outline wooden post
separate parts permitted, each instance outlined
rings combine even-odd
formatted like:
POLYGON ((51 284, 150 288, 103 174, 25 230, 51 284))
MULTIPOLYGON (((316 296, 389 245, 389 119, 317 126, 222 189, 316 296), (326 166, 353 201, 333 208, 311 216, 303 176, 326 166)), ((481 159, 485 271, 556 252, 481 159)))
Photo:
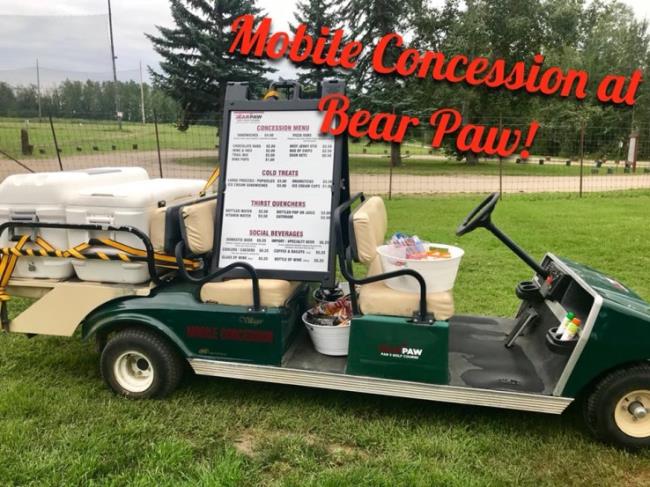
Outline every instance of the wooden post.
POLYGON ((51 113, 49 116, 49 121, 50 123, 53 140, 58 161, 60 170, 63 171, 63 167, 61 158, 60 153, 60 149, 58 145, 56 134, 51 113))
POLYGON ((584 160, 584 144, 585 126, 584 121, 581 122, 580 141, 580 169, 579 192, 579 196, 582 197, 583 189, 583 182, 584 160))
POLYGON ((159 172, 160 178, 163 178, 163 173, 161 157, 161 153, 159 135, 157 117, 156 111, 154 110, 153 112, 155 132, 156 139, 157 153, 159 169, 159 172))

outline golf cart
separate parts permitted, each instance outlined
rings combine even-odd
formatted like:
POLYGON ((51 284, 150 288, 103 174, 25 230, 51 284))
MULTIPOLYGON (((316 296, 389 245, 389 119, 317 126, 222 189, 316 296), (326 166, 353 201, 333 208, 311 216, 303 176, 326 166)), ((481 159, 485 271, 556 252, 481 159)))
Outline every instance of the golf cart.
MULTIPOLYGON (((136 285, 18 279, 8 281, 9 293, 43 298, 6 325, 9 332, 72 336, 80 322, 82 338, 96 337, 101 355, 100 366, 105 383, 116 393, 132 398, 160 398, 172 393, 179 384, 188 362, 195 374, 425 400, 555 414, 560 414, 578 398, 584 399, 584 418, 589 430, 600 439, 628 447, 650 446, 650 305, 620 282, 592 269, 548 253, 539 264, 495 226, 491 218, 500 196, 496 193, 489 196, 457 227, 458 237, 480 228, 490 231, 533 270, 533 279, 517 284, 515 291, 521 303, 514 318, 455 315, 452 291, 428 292, 423 276, 409 268, 383 273, 376 250, 386 239, 388 215, 381 197, 346 192, 347 160, 344 150, 332 184, 339 189, 332 201, 332 213, 322 213, 331 223, 331 247, 335 252, 323 260, 325 272, 300 274, 296 269, 283 273, 254 266, 249 259, 223 261, 228 245, 235 256, 246 252, 264 260, 266 254, 250 240, 236 245, 225 243, 232 224, 226 216, 242 219, 241 213, 229 209, 227 171, 221 173, 218 196, 198 199, 167 210, 168 224, 178 227, 164 245, 175 257, 176 270, 163 275, 155 260, 154 246, 146 234, 135 232, 143 242, 152 282, 136 285), (316 352, 301 318, 309 306, 314 285, 332 289, 336 278, 335 262, 349 290, 352 312, 347 356, 328 356, 316 352), (560 340, 555 330, 569 312, 583 319, 582 331, 572 340, 560 340), (385 284, 387 279, 406 276, 419 284, 418 293, 399 292, 385 284), (354 263, 366 264, 368 271, 364 277, 355 276, 354 263)), ((44 223, 10 222, 0 225, 0 234, 12 228, 48 226, 44 223)), ((100 229, 135 233, 133 228, 104 226, 100 229)), ((276 100, 265 103, 292 103, 276 100)), ((248 125, 249 117, 239 116, 248 125)))

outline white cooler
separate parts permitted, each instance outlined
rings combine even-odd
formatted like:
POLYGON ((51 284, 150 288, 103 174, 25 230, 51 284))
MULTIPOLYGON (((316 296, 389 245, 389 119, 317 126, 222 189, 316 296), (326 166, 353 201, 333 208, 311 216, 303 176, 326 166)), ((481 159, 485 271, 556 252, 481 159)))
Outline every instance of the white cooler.
MULTIPOLYGON (((81 188, 88 188, 128 181, 149 179, 147 173, 143 168, 135 167, 128 168, 108 167, 74 171, 51 172, 10 175, 0 185, 0 223, 11 221, 54 223, 65 223, 65 200, 81 188)), ((73 276, 73 269, 69 259, 50 257, 36 257, 20 256, 18 260, 12 277, 64 279, 73 276)), ((66 229, 44 229, 32 231, 16 229, 15 235, 28 233, 39 236, 57 249, 67 249, 68 245, 66 229)), ((0 247, 13 247, 17 242, 9 240, 9 234, 6 230, 0 237, 0 247)), ((39 248, 29 243, 25 248, 39 248)))
MULTIPOLYGON (((176 200, 199 194, 205 184, 204 180, 172 179, 152 179, 145 181, 119 184, 95 189, 84 189, 67 201, 66 218, 68 223, 85 224, 102 224, 114 226, 132 226, 149 235, 151 217, 159 206, 167 206, 176 200)), ((131 262, 96 260, 92 259, 85 260, 73 259, 72 264, 77 275, 81 280, 115 283, 141 283, 150 279, 146 262, 131 262)), ((143 241, 131 233, 104 231, 90 231, 68 230, 68 243, 70 247, 86 242, 93 238, 109 238, 126 245, 140 249, 144 249, 143 241)), ((113 255, 117 250, 107 247, 101 247, 102 252, 113 255)))

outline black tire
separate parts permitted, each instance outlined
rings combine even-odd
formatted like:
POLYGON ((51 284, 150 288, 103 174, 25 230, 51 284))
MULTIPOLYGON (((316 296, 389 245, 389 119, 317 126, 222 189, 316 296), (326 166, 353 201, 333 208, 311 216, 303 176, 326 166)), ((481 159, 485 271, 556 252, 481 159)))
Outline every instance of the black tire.
POLYGON ((650 446, 650 380, 650 364, 641 364, 615 371, 602 378, 586 398, 583 411, 584 419, 588 429, 600 440, 630 449, 636 449, 650 446), (635 418, 630 409, 639 397, 647 413, 644 418, 635 418), (631 394, 636 391, 647 391, 647 394, 631 394))
POLYGON ((141 328, 129 328, 119 332, 108 341, 101 354, 100 363, 101 374, 106 384, 117 394, 133 399, 162 398, 172 393, 181 382, 184 370, 184 360, 172 344, 167 340, 154 332, 141 328))

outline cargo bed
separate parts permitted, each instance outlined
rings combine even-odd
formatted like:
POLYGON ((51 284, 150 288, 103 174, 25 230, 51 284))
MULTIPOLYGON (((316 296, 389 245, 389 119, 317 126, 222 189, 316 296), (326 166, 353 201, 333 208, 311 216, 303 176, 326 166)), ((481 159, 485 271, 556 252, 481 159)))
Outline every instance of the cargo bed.
POLYGON ((129 284, 113 284, 83 281, 73 278, 66 280, 14 278, 9 281, 8 291, 11 296, 15 296, 36 299, 30 306, 11 320, 8 331, 18 333, 61 336, 71 336, 88 313, 105 303, 113 299, 124 296, 148 296, 155 284, 151 282, 135 285, 129 284))

